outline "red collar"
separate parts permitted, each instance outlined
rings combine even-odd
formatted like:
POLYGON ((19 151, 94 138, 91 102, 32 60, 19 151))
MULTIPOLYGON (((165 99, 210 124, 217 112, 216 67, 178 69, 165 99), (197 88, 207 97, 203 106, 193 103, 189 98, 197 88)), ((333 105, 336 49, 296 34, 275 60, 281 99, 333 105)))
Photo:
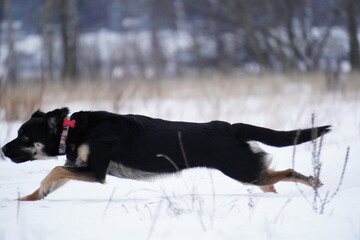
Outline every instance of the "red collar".
POLYGON ((68 134, 69 128, 74 128, 76 123, 76 120, 71 120, 67 118, 64 118, 63 121, 63 129, 60 140, 59 149, 59 154, 61 155, 65 154, 66 150, 66 142, 68 134))

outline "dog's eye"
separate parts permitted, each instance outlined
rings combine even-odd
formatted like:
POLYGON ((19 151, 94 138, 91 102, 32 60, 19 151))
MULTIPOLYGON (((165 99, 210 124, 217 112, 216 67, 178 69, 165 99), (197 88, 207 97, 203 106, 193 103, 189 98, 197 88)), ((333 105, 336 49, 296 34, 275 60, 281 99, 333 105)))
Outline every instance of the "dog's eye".
POLYGON ((30 141, 28 140, 30 139, 26 136, 24 135, 20 137, 20 141, 25 143, 26 142, 30 141))

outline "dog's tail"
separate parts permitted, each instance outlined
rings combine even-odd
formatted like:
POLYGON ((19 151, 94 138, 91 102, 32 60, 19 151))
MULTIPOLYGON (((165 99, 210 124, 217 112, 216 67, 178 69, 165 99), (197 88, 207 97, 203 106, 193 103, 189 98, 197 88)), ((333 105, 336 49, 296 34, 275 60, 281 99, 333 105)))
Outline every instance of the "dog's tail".
POLYGON ((296 144, 300 144, 317 138, 325 134, 330 131, 330 125, 318 127, 300 130, 286 131, 278 131, 274 130, 241 123, 237 123, 232 125, 235 131, 235 134, 238 139, 242 141, 258 141, 268 145, 279 147, 290 146, 296 144))

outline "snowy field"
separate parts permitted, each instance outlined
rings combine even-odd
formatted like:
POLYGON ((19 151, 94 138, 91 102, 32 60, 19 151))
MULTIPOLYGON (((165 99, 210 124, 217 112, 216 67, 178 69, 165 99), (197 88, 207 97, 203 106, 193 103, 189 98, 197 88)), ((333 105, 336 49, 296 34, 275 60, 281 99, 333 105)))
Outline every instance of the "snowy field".
MULTIPOLYGON (((315 125, 331 124, 333 131, 324 137, 321 154, 322 167, 321 178, 324 185, 319 191, 321 198, 330 197, 337 188, 343 167, 347 146, 351 148, 345 175, 340 190, 324 208, 323 214, 313 210, 314 191, 310 188, 288 183, 277 184, 278 194, 262 193, 258 188, 241 184, 225 176, 216 170, 196 169, 188 170, 178 174, 145 182, 108 177, 105 185, 72 181, 43 200, 35 202, 18 202, 13 199, 30 193, 38 187, 40 182, 54 166, 64 164, 64 159, 29 162, 17 165, 7 160, 0 160, 0 240, 30 240, 131 239, 336 239, 360 239, 360 135, 360 91, 350 90, 332 93, 324 92, 307 85, 294 82, 274 89, 270 93, 254 86, 234 86, 230 83, 223 85, 202 86, 202 94, 192 94, 189 90, 177 89, 178 94, 173 96, 169 93, 149 96, 142 98, 135 95, 116 104, 111 100, 61 100, 42 104, 42 109, 46 111, 66 104, 72 111, 85 110, 107 110, 122 113, 136 113, 173 120, 194 121, 203 122, 218 119, 232 122, 243 122, 283 130, 311 127, 311 114, 316 113, 315 125)), ((279 170, 293 167, 293 147, 277 148, 260 145, 273 156, 273 168, 279 170)), ((312 174, 312 144, 306 143, 296 147, 295 169, 306 175, 312 174)), ((4 122, 0 123, 0 146, 16 136, 16 132, 21 122, 4 122)), ((318 202, 318 209, 322 205, 318 202)))

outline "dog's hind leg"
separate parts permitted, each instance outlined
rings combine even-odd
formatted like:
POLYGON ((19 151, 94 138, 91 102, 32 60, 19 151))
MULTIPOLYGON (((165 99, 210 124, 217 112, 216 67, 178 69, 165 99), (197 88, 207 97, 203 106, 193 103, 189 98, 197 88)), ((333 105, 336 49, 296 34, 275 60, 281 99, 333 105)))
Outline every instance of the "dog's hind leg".
POLYGON ((77 168, 71 168, 58 166, 53 169, 42 181, 40 187, 31 194, 24 197, 17 199, 23 201, 30 201, 39 200, 45 197, 52 192, 64 185, 69 179, 91 182, 104 182, 102 181, 96 180, 93 173, 86 171, 73 171, 77 168))
POLYGON ((260 179, 256 185, 258 185, 263 191, 271 189, 271 186, 281 181, 292 182, 296 182, 301 183, 314 188, 317 188, 322 186, 322 184, 320 180, 315 178, 311 176, 308 177, 301 174, 292 169, 286 169, 288 170, 278 171, 268 170, 264 171, 260 178, 260 179))

